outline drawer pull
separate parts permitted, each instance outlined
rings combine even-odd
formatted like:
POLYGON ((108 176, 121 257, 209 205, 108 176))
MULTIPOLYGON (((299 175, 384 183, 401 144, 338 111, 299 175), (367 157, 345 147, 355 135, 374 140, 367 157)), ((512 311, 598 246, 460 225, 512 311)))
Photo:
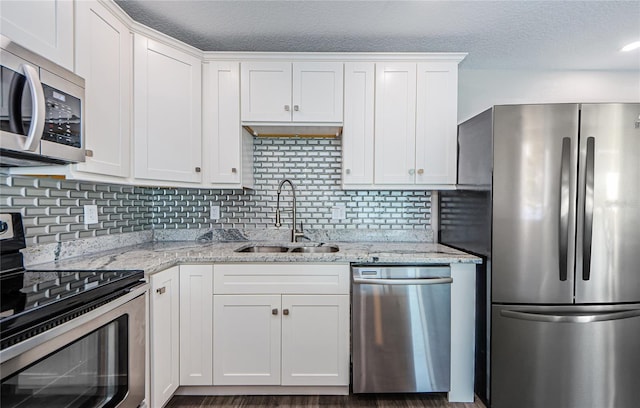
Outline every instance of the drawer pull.
POLYGON ((166 291, 166 287, 163 286, 163 287, 156 289, 156 293, 160 294, 160 295, 165 293, 166 291))

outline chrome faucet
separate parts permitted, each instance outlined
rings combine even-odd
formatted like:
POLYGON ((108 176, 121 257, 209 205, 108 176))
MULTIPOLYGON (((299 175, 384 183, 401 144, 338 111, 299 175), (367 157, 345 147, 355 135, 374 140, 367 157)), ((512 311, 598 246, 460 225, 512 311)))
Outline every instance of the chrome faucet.
POLYGON ((278 184, 277 195, 277 203, 276 214, 275 227, 281 227, 280 204, 280 196, 283 184, 288 183, 291 187, 293 196, 292 211, 293 224, 291 232, 291 242, 297 242, 298 237, 304 237, 302 222, 300 225, 300 231, 297 230, 296 219, 296 198, 295 187, 293 183, 288 179, 284 179, 278 184))

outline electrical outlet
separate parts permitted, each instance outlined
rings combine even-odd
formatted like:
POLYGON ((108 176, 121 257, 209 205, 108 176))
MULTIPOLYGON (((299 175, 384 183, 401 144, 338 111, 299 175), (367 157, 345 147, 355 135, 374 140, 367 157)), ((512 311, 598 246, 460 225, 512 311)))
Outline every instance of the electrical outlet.
POLYGON ((98 219, 98 210, 97 205, 84 205, 84 224, 86 225, 95 224, 99 222, 98 219))
POLYGON ((339 204, 332 207, 332 220, 341 220, 346 218, 346 209, 344 204, 339 204))
POLYGON ((216 205, 211 205, 210 208, 210 220, 219 220, 220 218, 220 206, 216 205))

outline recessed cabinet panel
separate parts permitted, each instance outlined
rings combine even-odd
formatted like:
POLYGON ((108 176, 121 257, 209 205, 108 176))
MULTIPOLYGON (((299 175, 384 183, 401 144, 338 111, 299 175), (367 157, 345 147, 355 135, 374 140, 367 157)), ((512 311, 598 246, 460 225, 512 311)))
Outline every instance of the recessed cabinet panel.
POLYGON ((214 295, 214 320, 215 324, 214 337, 214 385, 280 385, 280 333, 281 329, 280 310, 280 295, 214 295))
POLYGON ((192 182, 201 182, 201 60, 168 46, 135 34, 134 92, 135 114, 135 178, 192 182))
POLYGON ((83 119, 85 120, 85 148, 92 153, 86 157, 86 162, 77 164, 77 171, 120 177, 130 177, 131 147, 131 72, 133 68, 131 56, 132 44, 132 36, 128 28, 99 3, 94 1, 83 1, 75 3, 78 18, 76 22, 76 72, 85 79, 85 106, 83 119))
POLYGON ((375 68, 375 63, 345 63, 345 71, 344 122, 342 138, 343 169, 342 178, 344 186, 355 184, 371 185, 374 181, 373 175, 374 163, 374 92, 375 80, 374 76, 375 68))
POLYGON ((375 184, 414 184, 415 166, 415 144, 416 90, 416 64, 410 63, 381 63, 376 65, 375 149, 375 184))

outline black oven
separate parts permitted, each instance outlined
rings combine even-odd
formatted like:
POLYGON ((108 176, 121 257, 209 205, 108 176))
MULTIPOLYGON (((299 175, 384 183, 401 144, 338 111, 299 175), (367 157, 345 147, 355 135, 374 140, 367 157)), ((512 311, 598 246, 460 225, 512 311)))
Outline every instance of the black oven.
POLYGON ((0 272, 2 295, 2 307, 0 313, 0 404, 3 408, 16 407, 109 407, 134 408, 144 405, 145 391, 146 294, 148 286, 143 280, 143 271, 108 270, 100 271, 79 270, 73 271, 49 271, 23 269, 21 255, 15 248, 23 247, 24 237, 19 214, 0 214, 0 235, 2 246, 2 268, 0 272))

